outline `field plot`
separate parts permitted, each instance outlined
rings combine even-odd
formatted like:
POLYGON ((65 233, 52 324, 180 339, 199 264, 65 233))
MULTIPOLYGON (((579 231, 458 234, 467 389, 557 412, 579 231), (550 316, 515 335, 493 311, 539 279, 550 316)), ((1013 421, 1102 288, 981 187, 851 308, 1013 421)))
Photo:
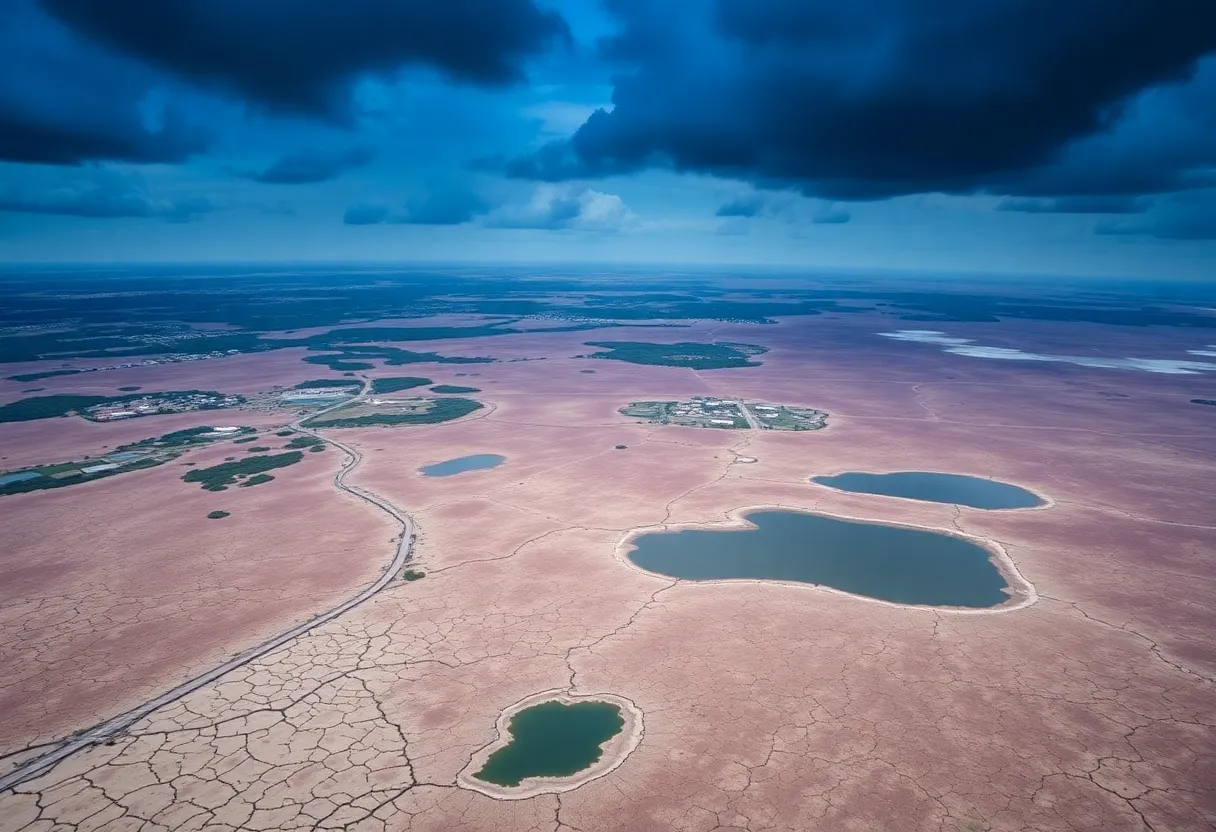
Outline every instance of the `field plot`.
POLYGON ((365 399, 309 419, 304 422, 304 426, 312 428, 373 426, 377 425, 432 424, 458 419, 484 407, 481 403, 474 400, 462 398, 451 398, 435 399, 420 397, 390 399, 374 398, 365 399))

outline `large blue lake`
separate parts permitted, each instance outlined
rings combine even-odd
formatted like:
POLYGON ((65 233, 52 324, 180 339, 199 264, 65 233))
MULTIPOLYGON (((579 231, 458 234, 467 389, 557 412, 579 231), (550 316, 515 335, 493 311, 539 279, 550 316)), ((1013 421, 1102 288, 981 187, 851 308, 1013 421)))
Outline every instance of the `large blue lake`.
POLYGON ((644 534, 637 538, 628 559, 649 572, 690 580, 751 579, 798 582, 821 585, 862 596, 904 604, 981 608, 994 607, 1008 600, 1007 583, 984 547, 962 538, 927 530, 847 520, 805 512, 761 510, 744 515, 756 528, 731 530, 699 529, 644 534))

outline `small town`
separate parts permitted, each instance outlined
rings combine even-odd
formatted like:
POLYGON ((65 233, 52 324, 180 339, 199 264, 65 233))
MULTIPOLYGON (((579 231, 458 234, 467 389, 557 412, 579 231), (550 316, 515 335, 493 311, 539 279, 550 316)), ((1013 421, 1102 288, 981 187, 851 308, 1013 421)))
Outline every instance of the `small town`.
POLYGON ((89 421, 106 422, 169 413, 179 413, 239 406, 246 400, 241 396, 207 392, 192 391, 183 393, 154 394, 116 402, 112 401, 84 409, 80 414, 89 421))
POLYGON ((816 409, 730 399, 697 396, 685 401, 648 401, 634 402, 620 410, 623 415, 635 417, 651 423, 710 428, 806 431, 821 429, 826 425, 827 413, 816 409))

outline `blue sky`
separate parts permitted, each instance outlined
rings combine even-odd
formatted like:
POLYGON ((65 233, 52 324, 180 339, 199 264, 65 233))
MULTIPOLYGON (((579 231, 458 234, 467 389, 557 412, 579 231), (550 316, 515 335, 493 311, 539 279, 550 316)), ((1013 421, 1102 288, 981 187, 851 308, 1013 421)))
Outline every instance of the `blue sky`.
POLYGON ((1184 0, 858 0, 848 4, 820 0, 349 0, 340 4, 309 0, 4 0, 0 7, 0 258, 6 261, 275 260, 672 262, 1211 278, 1216 262, 1216 4, 1184 0))

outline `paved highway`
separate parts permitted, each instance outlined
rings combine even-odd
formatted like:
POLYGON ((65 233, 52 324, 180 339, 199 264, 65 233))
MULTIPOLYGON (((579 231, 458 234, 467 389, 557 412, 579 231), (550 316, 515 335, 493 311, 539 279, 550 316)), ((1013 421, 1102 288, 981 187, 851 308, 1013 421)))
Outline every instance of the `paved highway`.
MULTIPOLYGON (((357 469, 362 461, 362 454, 353 447, 329 437, 319 437, 343 451, 347 457, 333 479, 335 487, 373 505, 392 516, 403 527, 393 558, 375 582, 347 601, 260 644, 241 652, 214 668, 117 716, 67 738, 49 750, 28 760, 0 778, 0 791, 10 788, 41 774, 82 749, 104 742, 155 711, 213 682, 233 670, 276 650, 309 631, 338 617, 374 596, 397 577, 411 557, 415 531, 413 523, 407 514, 383 497, 345 482, 347 476, 357 469)), ((304 427, 302 419, 290 424, 291 428, 305 434, 319 436, 316 432, 304 427)), ((356 399, 366 397, 371 385, 365 381, 356 399)), ((325 413, 347 404, 349 399, 312 415, 325 413)))

